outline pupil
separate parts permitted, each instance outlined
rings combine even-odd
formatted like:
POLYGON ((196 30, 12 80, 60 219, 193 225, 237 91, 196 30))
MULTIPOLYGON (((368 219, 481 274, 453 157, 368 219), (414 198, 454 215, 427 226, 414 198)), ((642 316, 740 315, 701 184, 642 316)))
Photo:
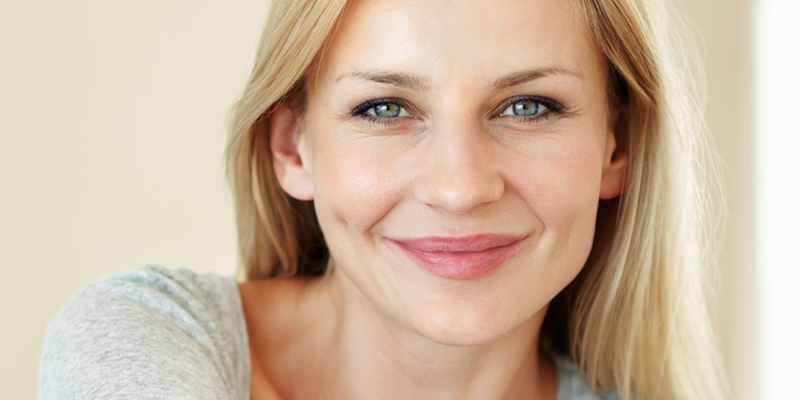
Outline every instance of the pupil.
POLYGON ((375 109, 376 115, 383 117, 390 118, 398 116, 400 111, 400 107, 394 103, 385 103, 376 106, 375 109))

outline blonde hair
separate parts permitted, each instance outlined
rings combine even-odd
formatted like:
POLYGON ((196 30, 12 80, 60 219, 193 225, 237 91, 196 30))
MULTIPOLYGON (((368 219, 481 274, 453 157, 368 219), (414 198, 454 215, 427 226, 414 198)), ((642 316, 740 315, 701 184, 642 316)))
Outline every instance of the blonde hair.
MULTIPOLYGON (((706 268, 711 265, 710 182, 710 153, 700 109, 697 74, 691 74, 692 59, 681 58, 683 41, 676 40, 669 12, 661 0, 575 0, 609 65, 609 101, 622 110, 621 147, 627 150, 629 161, 623 196, 600 203, 593 249, 580 275, 553 300, 542 329, 542 346, 549 350, 571 354, 592 390, 616 390, 622 399, 724 399, 723 378, 706 307, 706 268)), ((259 279, 283 275, 315 275, 325 273, 328 253, 311 203, 292 199, 280 187, 273 171, 266 115, 279 103, 302 108, 305 74, 332 35, 346 5, 346 0, 274 0, 256 57, 256 63, 244 91, 232 109, 227 157, 229 177, 235 199, 240 252, 246 280, 259 279)))

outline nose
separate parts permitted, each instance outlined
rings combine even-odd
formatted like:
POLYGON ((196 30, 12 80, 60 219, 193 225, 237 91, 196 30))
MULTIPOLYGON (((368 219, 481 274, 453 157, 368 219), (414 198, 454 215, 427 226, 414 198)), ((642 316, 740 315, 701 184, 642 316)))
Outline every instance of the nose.
POLYGON ((496 201, 502 197, 505 187, 498 160, 494 158, 491 148, 496 144, 481 128, 478 123, 442 124, 428 132, 426 143, 420 143, 423 147, 423 167, 416 179, 414 190, 415 197, 428 206, 454 214, 463 214, 483 205, 496 201))

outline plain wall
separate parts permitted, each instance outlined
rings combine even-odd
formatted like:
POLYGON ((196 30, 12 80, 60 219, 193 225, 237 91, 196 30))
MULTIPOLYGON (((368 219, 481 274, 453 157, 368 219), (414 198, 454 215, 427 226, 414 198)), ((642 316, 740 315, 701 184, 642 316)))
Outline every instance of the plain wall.
MULTIPOLYGON (((68 298, 84 286, 102 276, 156 262, 172 268, 184 267, 232 275, 236 264, 236 245, 231 201, 224 180, 222 157, 227 109, 244 84, 266 8, 265 2, 160 1, 114 2, 91 0, 69 2, 34 0, 0 3, 0 281, 0 398, 35 398, 40 347, 47 323, 68 298)), ((709 84, 708 122, 726 166, 725 180, 730 218, 720 261, 716 318, 735 399, 757 399, 758 384, 755 353, 757 305, 753 250, 752 149, 752 37, 750 0, 680 0, 679 4, 702 37, 709 84)))
POLYGON ((748 400, 761 398, 758 358, 759 329, 758 324, 760 309, 756 265, 756 244, 754 213, 755 199, 754 106, 753 14, 755 6, 753 0, 678 0, 677 5, 692 25, 704 62, 708 85, 708 99, 706 111, 706 120, 723 163, 723 177, 727 201, 727 224, 721 249, 716 283, 717 299, 713 305, 716 325, 731 389, 731 399, 748 400))
POLYGON ((0 2, 0 257, 0 316, 0 399, 35 399, 39 355, 46 324, 63 304, 83 286, 103 276, 153 263, 232 275, 236 264, 236 242, 231 199, 225 182, 222 155, 225 142, 225 122, 228 108, 244 84, 267 8, 263 1, 226 2, 212 1, 116 1, 82 0, 69 2, 36 0, 0 2))

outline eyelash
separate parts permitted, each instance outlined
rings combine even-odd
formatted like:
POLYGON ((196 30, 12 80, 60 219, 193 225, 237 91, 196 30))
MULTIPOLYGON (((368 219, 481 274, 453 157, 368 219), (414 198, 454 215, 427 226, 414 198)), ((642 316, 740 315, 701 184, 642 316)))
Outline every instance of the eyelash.
POLYGON ((505 101, 492 112, 491 115, 501 116, 505 118, 511 117, 524 123, 533 124, 548 120, 550 117, 555 116, 563 115, 565 111, 564 106, 560 103, 550 98, 539 96, 515 96, 505 101), (497 115, 503 112, 515 103, 520 102, 525 100, 542 105, 546 108, 546 110, 535 115, 530 116, 502 115, 497 115))
MULTIPOLYGON (((565 113, 564 106, 555 100, 546 97, 538 96, 515 96, 505 101, 491 112, 490 116, 501 117, 506 118, 510 117, 524 123, 533 124, 549 119, 554 113, 556 117, 565 113), (503 116, 498 114, 504 111, 513 104, 525 100, 540 104, 546 108, 546 111, 530 116, 517 116, 513 115, 503 116)), ((371 123, 387 126, 398 122, 399 117, 387 118, 383 118, 369 113, 369 111, 380 105, 391 103, 397 104, 411 114, 416 114, 416 110, 409 103, 402 99, 396 98, 381 98, 370 100, 361 104, 351 111, 350 115, 364 120, 371 123)))
POLYGON ((405 100, 397 98, 381 98, 370 100, 356 107, 350 114, 355 117, 363 119, 370 123, 378 124, 387 126, 397 122, 398 117, 392 118, 383 118, 367 113, 371 110, 380 105, 391 103, 395 103, 411 114, 414 114, 416 110, 409 104, 405 100))

